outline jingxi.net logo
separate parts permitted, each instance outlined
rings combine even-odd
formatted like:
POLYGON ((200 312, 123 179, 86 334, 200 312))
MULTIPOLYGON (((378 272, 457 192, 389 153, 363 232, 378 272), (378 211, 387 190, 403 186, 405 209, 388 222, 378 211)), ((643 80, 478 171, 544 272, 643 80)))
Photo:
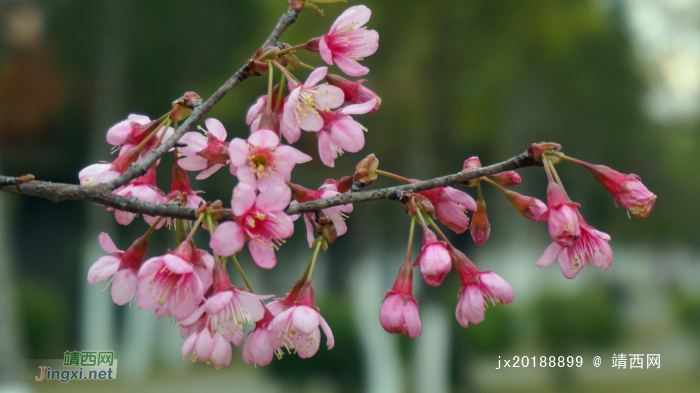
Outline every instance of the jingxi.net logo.
POLYGON ((115 358, 114 351, 108 350, 85 350, 81 351, 65 351, 63 360, 57 359, 33 360, 23 360, 21 366, 22 379, 32 379, 38 382, 43 381, 59 381, 63 383, 76 380, 111 380, 116 379, 117 373, 117 359, 115 358))

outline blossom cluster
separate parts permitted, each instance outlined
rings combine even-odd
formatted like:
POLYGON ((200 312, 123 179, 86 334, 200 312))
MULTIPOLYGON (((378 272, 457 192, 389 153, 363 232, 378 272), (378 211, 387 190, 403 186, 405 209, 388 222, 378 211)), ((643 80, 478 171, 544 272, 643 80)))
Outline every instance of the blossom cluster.
MULTIPOLYGON (((249 63, 251 75, 269 73, 268 90, 250 108, 245 119, 251 135, 230 138, 223 124, 215 118, 205 119, 205 127, 179 135, 178 124, 190 115, 201 97, 191 91, 172 103, 173 110, 154 121, 144 115, 132 115, 108 129, 106 139, 120 155, 113 162, 90 165, 78 174, 84 187, 112 181, 148 156, 166 140, 180 138, 175 145, 171 189, 167 195, 156 184, 158 161, 144 174, 112 192, 150 204, 172 204, 196 209, 197 221, 143 215, 150 228, 125 251, 119 250, 106 232, 99 235, 99 243, 107 254, 90 268, 87 279, 90 284, 110 280, 112 299, 118 305, 136 302, 139 309, 155 311, 157 319, 166 316, 176 321, 183 339, 182 356, 221 367, 231 364, 232 345, 242 346, 242 358, 247 364, 266 365, 287 350, 307 359, 319 350, 323 330, 329 350, 335 345, 332 330, 314 303, 313 274, 319 254, 349 230, 345 220, 353 210, 352 204, 330 206, 315 212, 292 215, 285 213, 290 205, 331 198, 374 182, 380 175, 406 183, 418 182, 378 169, 379 162, 373 154, 360 161, 352 175, 328 180, 315 190, 290 182, 295 165, 310 162, 313 157, 293 147, 304 131, 316 134, 319 161, 331 168, 345 151, 355 153, 364 148, 366 130, 353 116, 374 113, 380 108, 381 98, 365 86, 365 80, 352 81, 328 72, 328 66, 315 68, 301 62, 296 55, 301 49, 320 54, 321 59, 352 77, 367 75, 369 69, 358 62, 377 51, 378 32, 364 28, 372 13, 365 5, 348 8, 332 25, 327 34, 296 46, 282 44, 259 49, 249 63), (294 223, 302 214, 312 258, 299 280, 283 298, 255 294, 235 256, 246 247, 258 267, 270 270, 277 265, 277 250, 294 232, 294 223), (187 172, 197 172, 195 179, 202 181, 226 166, 237 180, 228 209, 219 201, 206 201, 192 186, 187 172), (166 225, 177 233, 174 250, 146 259, 150 234, 166 225), (200 227, 210 232, 209 250, 198 248, 192 238, 200 227), (226 267, 230 257, 247 287, 234 287, 226 267), (301 67, 312 70, 303 83, 292 74, 301 67), (253 326, 243 345, 245 324, 253 326), (279 72, 280 82, 273 84, 273 73, 279 72)), ((648 216, 656 199, 635 175, 623 175, 606 167, 590 164, 565 156, 557 144, 533 144, 528 152, 533 159, 542 163, 548 176, 547 203, 506 189, 521 183, 519 175, 512 170, 476 178, 461 185, 478 188, 478 200, 453 187, 439 187, 400 196, 411 221, 408 251, 392 289, 386 292, 378 318, 385 331, 417 338, 422 330, 418 304, 413 295, 413 267, 417 265, 427 285, 440 286, 454 265, 461 281, 456 317, 461 326, 483 322, 486 306, 513 302, 514 288, 492 270, 481 271, 446 238, 436 221, 458 234, 468 231, 477 245, 487 242, 491 230, 480 184, 493 184, 526 219, 547 222, 553 242, 536 264, 543 267, 558 257, 563 274, 569 279, 590 264, 606 270, 612 262, 609 236, 586 224, 575 203, 568 198, 553 165, 566 159, 588 168, 624 207, 640 218, 648 216), (412 262, 411 249, 416 221, 422 226, 421 254, 412 262)), ((129 226, 137 214, 118 210, 114 212, 117 223, 129 226)), ((482 168, 477 156, 466 160, 461 171, 468 172, 482 168)))

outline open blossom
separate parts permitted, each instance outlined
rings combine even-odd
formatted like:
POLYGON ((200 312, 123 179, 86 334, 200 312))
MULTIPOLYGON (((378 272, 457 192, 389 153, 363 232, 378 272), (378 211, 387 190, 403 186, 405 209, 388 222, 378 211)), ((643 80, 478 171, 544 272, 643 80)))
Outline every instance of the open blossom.
POLYGON ((271 362, 274 354, 278 351, 283 344, 279 338, 271 331, 271 323, 274 317, 270 311, 265 306, 263 319, 256 322, 255 329, 249 335, 242 349, 242 359, 247 364, 254 364, 257 366, 265 366, 271 362))
MULTIPOLYGON (((301 203, 320 199, 324 199, 339 195, 336 184, 327 182, 316 191, 311 190, 293 183, 289 184, 293 196, 297 203, 301 203)), ((352 204, 347 204, 321 209, 322 213, 332 221, 336 232, 336 236, 341 236, 347 232, 347 226, 344 220, 344 214, 348 214, 352 212, 353 208, 352 204)), ((316 236, 315 213, 303 213, 304 221, 306 226, 308 243, 311 247, 316 236)), ((299 216, 296 215, 290 218, 295 221, 299 216)))
POLYGON ((365 141, 364 134, 365 128, 359 123, 351 118, 350 114, 362 114, 369 113, 375 106, 377 100, 371 100, 365 103, 346 106, 338 111, 333 112, 329 111, 321 111, 320 114, 324 122, 324 126, 318 133, 319 156, 324 164, 330 167, 334 167, 334 159, 343 154, 343 150, 351 152, 359 152, 364 146, 365 141))
POLYGON ((418 309, 418 304, 413 296, 412 288, 413 284, 413 272, 410 261, 410 256, 409 255, 401 266, 394 285, 392 289, 386 292, 386 296, 382 304, 379 316, 381 325, 388 333, 397 334, 403 334, 407 335, 411 338, 417 338, 421 333, 422 329, 418 309))
POLYGON ((457 271, 460 277, 462 284, 461 288, 458 293, 459 299, 456 311, 456 318, 460 325, 467 328, 469 322, 476 324, 480 323, 484 320, 485 310, 490 302, 494 306, 499 303, 504 304, 511 303, 514 299, 514 293, 512 287, 505 280, 495 273, 491 271, 480 272, 465 255, 452 247, 450 247, 450 252, 457 271))
POLYGON ((112 286, 111 291, 112 298, 115 304, 119 305, 123 305, 132 301, 136 292, 138 271, 141 266, 143 259, 148 247, 148 239, 146 236, 138 238, 126 251, 119 250, 115 245, 107 233, 102 232, 99 237, 99 242, 104 251, 110 254, 100 258, 93 264, 88 273, 87 279, 88 283, 92 285, 105 280, 110 277, 114 276, 111 282, 112 286))
POLYGON ((465 210, 477 211, 476 201, 470 196, 463 192, 450 187, 442 187, 429 190, 421 191, 419 193, 428 199, 433 205, 437 214, 437 218, 450 229, 457 233, 464 233, 469 227, 469 218, 465 215, 465 210))
POLYGON ((314 292, 311 283, 306 282, 299 287, 299 283, 284 299, 270 303, 266 306, 275 317, 269 326, 273 336, 279 338, 280 342, 289 349, 294 349, 300 358, 309 358, 316 354, 320 345, 321 337, 319 324, 326 336, 326 343, 329 350, 334 347, 334 337, 329 325, 321 315, 318 309, 314 304, 314 292))
POLYGON ((124 150, 120 156, 111 163, 103 163, 93 164, 81 170, 79 174, 80 185, 85 186, 90 186, 107 182, 116 178, 122 174, 135 162, 139 159, 140 152, 132 148, 133 149, 124 150))
POLYGON ((148 141, 141 152, 142 156, 146 156, 154 148, 157 141, 164 131, 165 133, 163 139, 167 139, 173 135, 174 130, 171 126, 164 130, 161 126, 163 119, 158 119, 151 121, 148 116, 138 115, 132 114, 125 120, 115 125, 108 130, 106 138, 107 142, 115 146, 115 149, 121 149, 120 155, 137 146, 143 142, 156 128, 160 128, 157 134, 148 141))
POLYGON ((213 283, 212 272, 214 258, 204 250, 197 250, 192 240, 185 240, 172 252, 152 258, 143 263, 139 271, 137 288, 139 309, 156 310, 156 314, 159 319, 169 314, 179 320, 188 317, 195 311, 202 300, 206 289, 213 283))
POLYGON ((616 171, 606 166, 590 164, 579 160, 574 160, 576 163, 585 167, 591 171, 596 179, 612 193, 616 201, 618 201, 628 210, 638 218, 646 218, 651 212, 655 204, 656 195, 650 192, 642 182, 640 176, 633 174, 624 174, 616 171))
POLYGON ((425 281, 432 286, 439 286, 450 271, 452 266, 451 259, 446 247, 446 242, 442 241, 438 241, 436 236, 429 228, 423 227, 423 242, 421 252, 417 258, 416 262, 419 266, 425 281))
MULTIPOLYGON (((135 179, 126 186, 119 189, 115 190, 115 194, 126 197, 135 197, 145 202, 161 204, 166 202, 163 192, 156 186, 156 169, 154 165, 142 176, 135 179)), ((118 223, 122 225, 129 225, 133 220, 136 215, 135 213, 115 210, 115 216, 118 223)), ((158 217, 144 215, 144 219, 149 225, 153 225, 158 217)), ((164 225, 166 221, 162 220, 159 224, 157 230, 164 225)))
POLYGON ((202 171, 195 178, 199 180, 206 179, 225 165, 229 165, 228 143, 224 141, 227 139, 227 134, 225 129, 221 122, 213 118, 205 119, 205 123, 208 129, 207 138, 198 132, 188 132, 179 140, 188 146, 178 148, 180 152, 187 156, 179 160, 179 165, 183 168, 189 171, 202 171))
POLYGON ((340 88, 344 94, 344 105, 361 104, 374 100, 375 100, 375 105, 367 114, 375 113, 380 107, 382 100, 378 95, 363 85, 366 80, 359 80, 354 82, 333 74, 327 74, 325 78, 329 84, 340 88))
POLYGON ((231 205, 235 221, 228 221, 220 224, 216 229, 209 244, 215 252, 222 256, 230 256, 241 250, 246 241, 254 261, 262 268, 270 269, 276 265, 275 250, 283 240, 292 236, 294 228, 293 223, 284 211, 289 204, 291 196, 289 188, 284 185, 272 185, 268 187, 257 196, 251 185, 240 183, 234 188, 231 205))
POLYGON ((230 342, 239 347, 243 340, 243 324, 251 324, 263 318, 264 312, 264 306, 261 300, 266 298, 232 286, 226 268, 216 260, 213 272, 213 294, 189 316, 179 321, 181 336, 188 337, 183 346, 182 351, 183 357, 187 357, 193 350, 195 359, 203 362, 210 361, 216 367, 228 366, 231 360, 231 353, 230 342))
POLYGON ((570 247, 579 239, 581 235, 577 211, 576 211, 578 204, 568 202, 563 190, 557 183, 550 179, 547 192, 548 214, 548 227, 551 238, 563 247, 570 247))
POLYGON ((360 76, 365 75, 369 72, 368 68, 360 65, 357 61, 375 53, 378 47, 379 34, 374 30, 368 30, 362 27, 370 20, 371 10, 364 5, 350 7, 337 18, 326 35, 312 40, 309 50, 315 50, 316 45, 324 61, 331 65, 335 62, 342 71, 351 76, 360 76))
POLYGON ((273 131, 261 129, 254 133, 246 140, 239 138, 234 138, 229 145, 230 167, 231 173, 237 176, 240 181, 262 191, 273 185, 282 185, 291 178, 291 172, 295 164, 311 161, 311 157, 290 146, 280 145, 280 139, 273 131))
POLYGON ((281 132, 291 145, 299 139, 301 129, 311 132, 316 132, 323 128, 324 122, 319 113, 321 111, 326 111, 340 107, 344 101, 344 92, 339 88, 328 84, 316 86, 326 75, 328 67, 319 67, 311 73, 303 84, 296 84, 290 80, 289 87, 291 91, 284 105, 280 127, 281 132))
POLYGON ((561 246, 558 242, 553 242, 545 251, 535 265, 542 267, 549 265, 556 259, 563 274, 567 279, 572 279, 582 270, 584 266, 587 267, 591 264, 604 270, 611 266, 613 259, 612 250, 608 243, 612 239, 609 235, 598 230, 586 224, 582 217, 579 216, 580 231, 581 235, 579 239, 571 246, 567 247, 561 246))

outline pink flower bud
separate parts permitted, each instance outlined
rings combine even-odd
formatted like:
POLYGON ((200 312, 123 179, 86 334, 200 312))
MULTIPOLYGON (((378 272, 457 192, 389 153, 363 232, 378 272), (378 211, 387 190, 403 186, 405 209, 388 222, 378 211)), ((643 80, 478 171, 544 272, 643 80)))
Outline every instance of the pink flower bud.
POLYGON ((470 232, 474 241, 477 245, 481 245, 487 241, 490 233, 490 225, 488 221, 485 203, 481 197, 477 202, 477 211, 473 214, 470 228, 470 232))
MULTIPOLYGON (((479 159, 476 155, 467 159, 464 163, 462 172, 468 172, 482 167, 479 159)), ((476 178, 469 181, 463 184, 470 187, 473 187, 477 185, 481 182, 481 178, 476 178)))
POLYGON ((547 205, 541 201, 533 197, 525 196, 512 191, 503 189, 502 191, 510 203, 524 216, 529 219, 535 221, 547 221, 548 213, 547 205))
POLYGON ((379 108, 382 102, 380 97, 362 84, 367 80, 361 80, 354 82, 333 74, 326 74, 326 80, 329 84, 340 88, 345 94, 344 105, 360 104, 368 102, 375 98, 375 107, 367 113, 370 114, 376 112, 379 108))
POLYGON ((388 333, 397 334, 405 334, 412 338, 418 337, 421 333, 421 323, 418 311, 418 305, 413 297, 392 291, 388 291, 387 295, 382 304, 379 316, 381 325, 388 333))
POLYGON ((505 172, 501 172, 495 175, 487 176, 492 180, 504 186, 508 186, 508 187, 517 185, 521 183, 521 178, 519 174, 513 171, 507 171, 505 172))
POLYGON ((438 241, 435 235, 431 230, 424 228, 423 237, 423 244, 421 252, 416 261, 425 280, 429 285, 437 287, 442 283, 446 275, 450 272, 452 265, 450 256, 448 252, 444 241, 438 241))

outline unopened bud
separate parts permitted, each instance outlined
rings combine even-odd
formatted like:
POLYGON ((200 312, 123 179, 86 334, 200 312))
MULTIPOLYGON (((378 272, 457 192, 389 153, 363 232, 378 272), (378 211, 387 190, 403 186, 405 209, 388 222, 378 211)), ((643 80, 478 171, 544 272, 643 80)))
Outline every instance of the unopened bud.
POLYGON ((195 104, 201 101, 201 97, 197 93, 193 92, 186 92, 183 96, 173 102, 172 105, 173 109, 171 111, 169 116, 171 120, 176 121, 181 121, 188 117, 193 111, 195 104))
MULTIPOLYGON (((464 163, 462 172, 469 172, 482 167, 479 159, 476 155, 467 159, 464 163)), ((475 187, 481 182, 481 178, 472 179, 462 184, 471 187, 475 187)))
POLYGON ((359 181, 363 180, 367 185, 371 183, 376 180, 378 176, 376 172, 379 162, 375 155, 372 153, 361 161, 356 167, 356 173, 353 180, 359 181))
POLYGON ((492 180, 504 186, 508 186, 508 187, 517 185, 521 183, 521 178, 519 174, 513 171, 504 171, 506 172, 501 172, 495 175, 487 176, 492 180))

